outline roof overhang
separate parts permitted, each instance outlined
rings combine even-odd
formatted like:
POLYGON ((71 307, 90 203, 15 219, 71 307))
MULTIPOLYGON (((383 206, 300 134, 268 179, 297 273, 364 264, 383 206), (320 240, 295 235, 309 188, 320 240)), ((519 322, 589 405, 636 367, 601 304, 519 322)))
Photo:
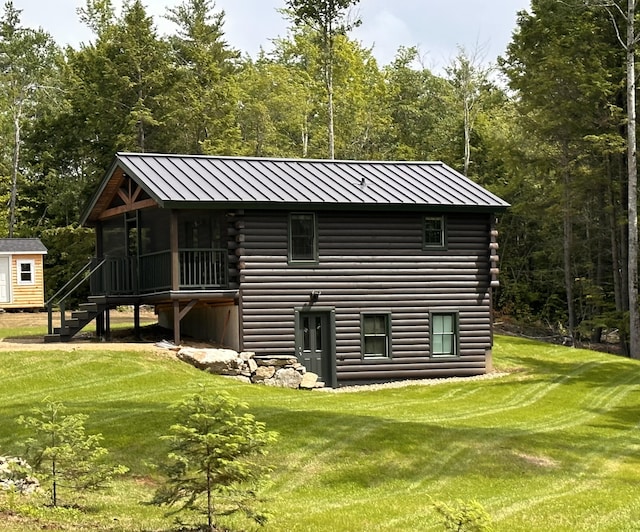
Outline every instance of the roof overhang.
POLYGON ((119 191, 127 176, 133 181, 153 199, 153 203, 157 206, 164 206, 159 198, 154 197, 153 191, 143 185, 145 184, 137 179, 135 175, 116 157, 108 172, 106 173, 97 190, 92 197, 80 218, 81 225, 93 226, 102 218, 104 213, 109 211, 109 206, 115 197, 120 193, 119 191))
POLYGON ((161 208, 190 210, 199 209, 303 210, 329 211, 354 210, 386 212, 403 211, 423 212, 500 213, 507 209, 510 205, 442 163, 363 161, 326 161, 216 157, 184 155, 118 153, 81 216, 81 225, 94 225, 102 219, 123 212, 153 205, 161 208), (135 197, 125 198, 122 189, 124 182, 135 183, 138 192, 143 191, 146 203, 135 203, 135 197), (407 184, 402 177, 414 178, 419 171, 433 173, 407 184), (332 194, 324 194, 322 186, 333 187, 332 194), (127 203, 120 211, 114 204, 127 203), (114 202, 119 194, 123 200, 114 202))
POLYGON ((319 203, 309 202, 303 204, 299 202, 225 202, 203 201, 165 201, 160 205, 165 208, 190 210, 201 209, 222 209, 233 210, 240 209, 263 210, 302 210, 325 211, 346 211, 373 210, 387 212, 401 211, 422 212, 449 212, 498 213, 506 211, 510 205, 490 206, 483 206, 428 204, 392 204, 394 203, 373 205, 362 203, 319 203))

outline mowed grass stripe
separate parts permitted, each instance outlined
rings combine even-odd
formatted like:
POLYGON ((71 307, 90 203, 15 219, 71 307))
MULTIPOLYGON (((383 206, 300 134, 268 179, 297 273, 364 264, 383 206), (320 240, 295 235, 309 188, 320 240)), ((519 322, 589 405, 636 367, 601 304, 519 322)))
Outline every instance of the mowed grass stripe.
MULTIPOLYGON (((517 429, 525 429, 535 433, 541 433, 562 430, 584 424, 600 416, 598 409, 606 411, 619 405, 635 389, 630 384, 637 385, 638 377, 634 375, 623 375, 621 379, 616 380, 606 389, 593 388, 589 391, 581 394, 580 401, 575 409, 569 408, 559 414, 556 408, 546 409, 544 414, 539 418, 532 417, 525 422, 515 423, 511 426, 517 429)), ((561 399, 552 397, 547 399, 554 405, 561 399)))
POLYGON ((498 336, 493 358, 497 367, 510 373, 500 378, 351 393, 308 393, 247 385, 201 372, 170 358, 138 352, 13 353, 14 368, 0 367, 0 379, 7 375, 18 394, 0 387, 0 402, 3 416, 0 425, 0 450, 19 450, 16 431, 5 424, 42 400, 42 392, 52 392, 72 410, 90 414, 88 428, 102 433, 115 461, 128 465, 135 476, 118 483, 119 488, 95 504, 107 512, 99 518, 90 516, 66 530, 97 529, 96 522, 107 523, 121 513, 121 523, 143 530, 170 529, 170 520, 138 503, 148 477, 156 475, 150 465, 164 456, 160 439, 174 419, 168 405, 203 386, 208 390, 225 390, 249 404, 254 415, 280 434, 279 442, 271 448, 270 459, 276 466, 268 492, 272 517, 266 531, 404 531, 441 529, 432 501, 479 500, 493 517, 496 531, 575 530, 630 530, 640 519, 640 508, 635 494, 640 474, 640 364, 633 360, 498 336))

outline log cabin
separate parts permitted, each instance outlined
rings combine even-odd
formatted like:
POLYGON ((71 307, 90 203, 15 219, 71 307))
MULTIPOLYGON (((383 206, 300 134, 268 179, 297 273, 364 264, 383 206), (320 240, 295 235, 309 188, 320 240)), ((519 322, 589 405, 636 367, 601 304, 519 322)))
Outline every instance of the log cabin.
POLYGON ((82 224, 96 228, 96 256, 90 268, 91 300, 70 322, 47 335, 50 341, 68 340, 85 321, 98 319, 98 331, 108 331, 109 309, 123 304, 155 306, 160 324, 173 330, 175 344, 184 334, 241 351, 251 351, 261 355, 294 355, 329 386, 418 378, 479 375, 490 369, 492 340, 492 287, 497 285, 498 266, 496 218, 509 204, 441 162, 400 162, 287 159, 127 153, 118 153, 83 215, 82 224))
POLYGON ((0 308, 4 310, 39 310, 44 308, 44 257, 47 253, 47 249, 38 238, 0 238, 0 308))

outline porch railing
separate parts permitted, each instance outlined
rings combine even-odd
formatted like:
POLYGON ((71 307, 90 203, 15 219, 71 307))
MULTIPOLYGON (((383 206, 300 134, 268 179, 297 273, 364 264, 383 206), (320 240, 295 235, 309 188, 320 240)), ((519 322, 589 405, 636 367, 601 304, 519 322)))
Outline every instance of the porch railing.
POLYGON ((180 288, 201 289, 226 287, 228 283, 228 274, 227 251, 217 250, 187 249, 183 249, 179 251, 180 259, 180 288))
MULTIPOLYGON (((170 250, 142 255, 138 257, 105 257, 104 264, 98 273, 91 278, 91 294, 96 295, 124 295, 153 293, 171 289, 171 255, 170 250)), ((179 289, 219 289, 228 287, 228 251, 224 249, 179 249, 179 289)))

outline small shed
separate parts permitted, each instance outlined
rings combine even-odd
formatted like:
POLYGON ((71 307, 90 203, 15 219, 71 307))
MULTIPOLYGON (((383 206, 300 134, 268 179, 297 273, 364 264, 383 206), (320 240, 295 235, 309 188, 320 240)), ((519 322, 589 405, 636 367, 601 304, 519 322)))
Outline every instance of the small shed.
POLYGON ((47 253, 47 249, 38 238, 0 238, 0 309, 39 309, 44 307, 44 257, 47 253))

